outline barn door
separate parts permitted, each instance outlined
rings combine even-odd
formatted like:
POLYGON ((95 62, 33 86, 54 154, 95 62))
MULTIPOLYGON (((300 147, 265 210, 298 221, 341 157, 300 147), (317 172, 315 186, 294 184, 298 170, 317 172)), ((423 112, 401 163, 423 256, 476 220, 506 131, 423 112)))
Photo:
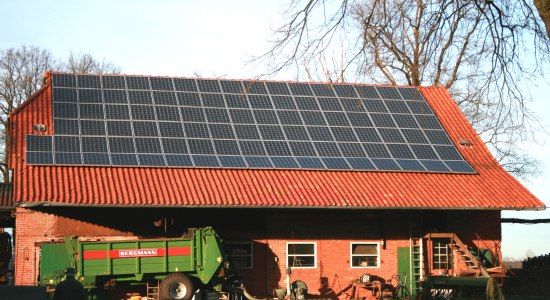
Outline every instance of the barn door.
POLYGON ((411 265, 411 258, 412 254, 411 252, 411 248, 407 247, 398 247, 398 274, 406 274, 406 277, 401 277, 401 281, 406 279, 406 285, 413 298, 415 297, 417 289, 417 282, 413 278, 412 274, 416 274, 414 268, 417 266, 411 265))

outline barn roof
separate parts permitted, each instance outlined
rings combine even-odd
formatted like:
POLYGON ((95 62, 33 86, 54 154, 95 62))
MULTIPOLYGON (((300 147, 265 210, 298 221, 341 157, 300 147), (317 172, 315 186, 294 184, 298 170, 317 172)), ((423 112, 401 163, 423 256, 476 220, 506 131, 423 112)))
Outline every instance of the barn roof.
MULTIPOLYGON (((381 168, 377 167, 370 170, 349 170, 302 168, 228 168, 145 166, 141 164, 121 166, 84 164, 76 165, 50 163, 48 155, 44 163, 40 163, 44 156, 29 156, 29 142, 38 136, 50 137, 58 135, 55 126, 52 78, 57 74, 47 73, 44 86, 10 115, 11 143, 9 165, 13 170, 14 185, 13 198, 17 205, 111 206, 245 207, 302 208, 341 208, 374 209, 378 208, 493 209, 499 210, 544 209, 544 204, 534 196, 499 165, 443 87, 416 87, 431 109, 459 155, 458 161, 465 161, 467 168, 458 170, 434 171, 427 168, 420 170, 381 168)), ((105 76, 104 81, 115 82, 121 78, 128 82, 137 76, 105 76)), ((167 77, 143 77, 160 81, 167 77)), ((418 159, 415 165, 423 164, 427 161, 418 159)), ((316 84, 330 87, 336 85, 326 84, 316 84)))

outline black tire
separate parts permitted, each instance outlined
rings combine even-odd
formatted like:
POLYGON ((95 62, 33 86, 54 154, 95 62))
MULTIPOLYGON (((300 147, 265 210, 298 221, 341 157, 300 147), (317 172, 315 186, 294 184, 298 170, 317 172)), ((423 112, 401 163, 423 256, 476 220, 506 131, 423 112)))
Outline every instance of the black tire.
POLYGON ((159 290, 160 296, 160 300, 190 300, 194 293, 194 286, 192 280, 187 276, 181 273, 172 273, 167 276, 161 281, 159 290))

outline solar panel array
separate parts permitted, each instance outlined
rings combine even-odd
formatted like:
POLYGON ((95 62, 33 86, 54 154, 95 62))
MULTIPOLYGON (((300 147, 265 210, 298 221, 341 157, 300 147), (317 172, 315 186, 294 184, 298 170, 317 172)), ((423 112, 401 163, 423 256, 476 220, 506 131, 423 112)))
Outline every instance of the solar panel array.
POLYGON ((465 161, 452 143, 428 104, 416 88, 402 88, 345 84, 325 84, 128 76, 57 74, 53 75, 53 135, 27 135, 27 163, 39 165, 87 165, 112 166, 175 167, 349 170, 369 170, 462 173, 475 173, 474 169, 465 161))

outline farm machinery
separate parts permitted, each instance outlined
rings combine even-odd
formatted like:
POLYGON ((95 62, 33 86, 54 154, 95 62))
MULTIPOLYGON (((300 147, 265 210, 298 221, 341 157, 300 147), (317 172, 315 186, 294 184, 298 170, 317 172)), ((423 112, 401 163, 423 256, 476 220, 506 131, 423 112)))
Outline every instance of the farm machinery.
POLYGON ((76 278, 85 286, 91 299, 101 299, 101 291, 120 285, 138 285, 142 284, 147 286, 147 298, 152 299, 191 299, 197 291, 221 291, 224 283, 228 281, 228 265, 227 258, 222 247, 221 239, 211 227, 190 229, 186 235, 179 238, 108 241, 80 241, 75 237, 66 237, 64 243, 46 243, 41 246, 40 285, 47 285, 50 291, 54 290, 57 283, 63 280, 65 271, 70 266, 77 270, 76 278))

